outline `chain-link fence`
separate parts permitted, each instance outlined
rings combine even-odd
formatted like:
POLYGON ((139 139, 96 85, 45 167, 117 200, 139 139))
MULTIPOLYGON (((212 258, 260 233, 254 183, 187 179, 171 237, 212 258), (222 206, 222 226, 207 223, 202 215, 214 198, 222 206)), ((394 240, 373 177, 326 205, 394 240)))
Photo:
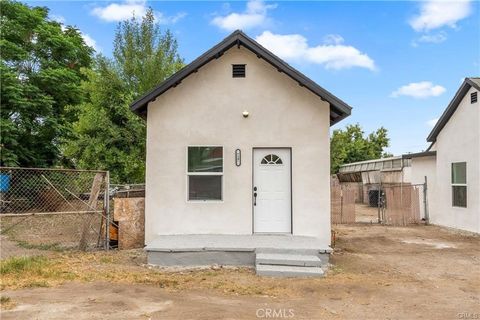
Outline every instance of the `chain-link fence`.
POLYGON ((145 184, 111 184, 111 195, 115 198, 144 198, 145 196, 145 184))
POLYGON ((108 196, 109 172, 101 171, 54 169, 43 169, 0 167, 0 234, 1 248, 0 255, 2 259, 11 256, 33 253, 38 253, 43 250, 69 250, 73 249, 88 250, 99 248, 107 248, 108 242, 108 234, 107 230, 109 205, 108 196))

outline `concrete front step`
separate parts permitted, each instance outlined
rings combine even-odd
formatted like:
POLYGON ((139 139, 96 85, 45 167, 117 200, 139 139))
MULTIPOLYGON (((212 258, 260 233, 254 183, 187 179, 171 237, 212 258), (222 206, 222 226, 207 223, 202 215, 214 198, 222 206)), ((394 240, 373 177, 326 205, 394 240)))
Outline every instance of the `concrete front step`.
POLYGON ((318 255, 319 253, 323 254, 330 253, 332 249, 326 250, 328 249, 319 250, 321 249, 315 249, 295 248, 287 249, 279 247, 277 248, 258 248, 254 251, 258 254, 261 253, 278 254, 282 254, 303 255, 318 255))
POLYGON ((270 265, 256 264, 256 274, 261 276, 282 277, 318 277, 323 276, 324 272, 320 267, 315 267, 293 266, 274 265, 270 265))
POLYGON ((322 264, 322 262, 318 256, 313 255, 293 254, 271 253, 256 253, 256 265, 276 265, 291 266, 314 267, 320 267, 322 264))

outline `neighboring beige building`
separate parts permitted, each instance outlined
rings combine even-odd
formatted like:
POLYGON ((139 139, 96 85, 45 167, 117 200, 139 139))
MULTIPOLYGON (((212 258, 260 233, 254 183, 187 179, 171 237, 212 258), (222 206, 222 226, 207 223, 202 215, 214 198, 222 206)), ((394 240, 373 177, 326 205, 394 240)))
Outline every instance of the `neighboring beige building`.
POLYGON ((169 235, 234 235, 253 236, 286 235, 312 238, 318 247, 318 252, 328 252, 330 243, 330 168, 329 127, 351 114, 350 107, 278 58, 240 31, 236 31, 155 89, 132 104, 132 110, 147 119, 147 137, 145 238, 149 254, 167 242, 161 237, 169 235))
POLYGON ((339 180, 345 187, 348 183, 351 187, 356 184, 363 190, 355 200, 358 203, 370 204, 372 206, 378 206, 379 189, 383 186, 388 186, 404 184, 411 184, 411 161, 400 156, 399 156, 355 162, 342 165, 337 174, 339 180))

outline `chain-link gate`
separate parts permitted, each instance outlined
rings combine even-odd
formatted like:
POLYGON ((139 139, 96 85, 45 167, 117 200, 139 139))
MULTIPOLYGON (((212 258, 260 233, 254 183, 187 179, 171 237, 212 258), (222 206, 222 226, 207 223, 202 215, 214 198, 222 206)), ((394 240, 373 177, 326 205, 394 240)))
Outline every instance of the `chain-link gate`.
POLYGON ((108 197, 109 181, 109 174, 105 171, 56 169, 45 169, 0 167, 0 227, 1 247, 0 258, 4 258, 42 250, 69 250, 74 249, 81 250, 108 249, 109 233, 106 228, 109 224, 109 201, 108 197))

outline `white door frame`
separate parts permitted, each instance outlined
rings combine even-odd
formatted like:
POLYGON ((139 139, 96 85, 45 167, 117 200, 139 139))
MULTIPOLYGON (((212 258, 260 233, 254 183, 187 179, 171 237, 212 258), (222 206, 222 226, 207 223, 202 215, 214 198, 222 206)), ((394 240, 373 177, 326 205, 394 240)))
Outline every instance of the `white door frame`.
MULTIPOLYGON (((255 221, 254 194, 253 190, 255 181, 255 165, 254 154, 255 150, 282 149, 289 150, 290 158, 290 232, 287 234, 293 234, 293 221, 294 223, 293 214, 293 180, 292 167, 293 169, 292 160, 293 156, 292 155, 293 152, 292 147, 252 147, 252 173, 251 196, 252 218, 252 234, 256 234, 255 231, 255 221)), ((258 233, 261 234, 266 234, 264 233, 258 233)))

